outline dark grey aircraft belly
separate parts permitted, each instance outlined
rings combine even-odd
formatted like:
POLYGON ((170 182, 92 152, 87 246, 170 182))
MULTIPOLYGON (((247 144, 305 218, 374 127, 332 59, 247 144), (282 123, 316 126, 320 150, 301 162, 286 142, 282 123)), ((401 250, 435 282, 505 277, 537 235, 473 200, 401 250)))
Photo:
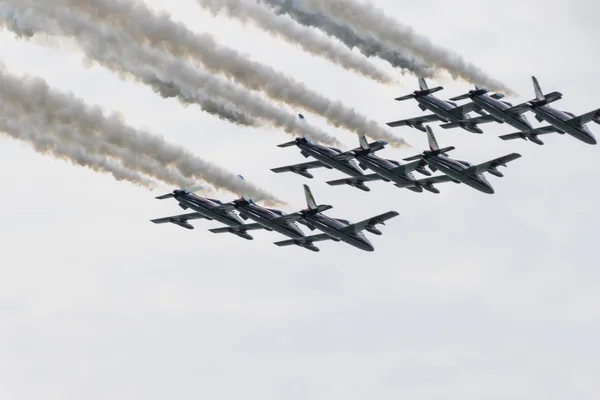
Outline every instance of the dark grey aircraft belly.
POLYGON ((214 212, 210 210, 196 205, 181 198, 176 200, 180 201, 179 202, 183 203, 191 209, 206 217, 231 227, 238 226, 244 222, 238 221, 233 218, 228 217, 219 213, 214 212))
POLYGON ((491 188, 480 180, 477 176, 466 176, 461 172, 454 169, 448 167, 438 162, 433 162, 434 167, 450 177, 475 189, 484 193, 488 194, 493 193, 493 189, 491 190, 491 188))
POLYGON ((361 160, 366 166, 377 174, 395 183, 404 184, 413 182, 413 180, 404 177, 400 175, 393 174, 388 170, 374 163, 369 162, 365 162, 362 158, 361 160))
POLYGON ((369 251, 373 251, 372 246, 368 245, 361 240, 351 235, 346 234, 341 232, 318 220, 309 217, 308 220, 317 228, 328 235, 338 239, 346 243, 362 250, 369 251))
POLYGON ((266 228, 270 229, 290 238, 293 239, 304 237, 304 235, 297 232, 291 228, 286 226, 275 223, 270 220, 261 217, 247 211, 241 208, 241 212, 248 217, 260 225, 266 228))
POLYGON ((434 114, 446 120, 446 121, 443 122, 453 122, 461 120, 452 114, 436 105, 435 104, 424 101, 420 101, 420 102, 423 106, 434 114))
POLYGON ((532 127, 525 124, 521 120, 494 107, 482 101, 478 101, 474 98, 474 102, 482 108, 493 116, 501 120, 515 128, 521 131, 525 131, 533 129, 532 127))
POLYGON ((564 121, 555 117, 552 115, 543 111, 535 113, 547 122, 564 133, 566 133, 585 143, 595 143, 595 140, 591 141, 589 134, 577 127, 572 126, 564 121))
POLYGON ((363 175, 360 171, 355 170, 340 162, 336 161, 313 150, 311 148, 302 146, 302 150, 306 151, 308 154, 322 163, 332 168, 342 172, 350 176, 361 176, 363 175))

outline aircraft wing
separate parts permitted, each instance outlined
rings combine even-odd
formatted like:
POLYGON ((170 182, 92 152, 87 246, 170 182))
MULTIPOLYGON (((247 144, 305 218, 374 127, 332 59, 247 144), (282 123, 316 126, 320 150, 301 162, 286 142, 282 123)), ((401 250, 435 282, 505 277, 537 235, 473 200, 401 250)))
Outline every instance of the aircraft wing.
MULTIPOLYGON (((459 127, 465 124, 470 125, 474 125, 491 122, 498 120, 491 115, 487 114, 478 117, 465 119, 460 121, 456 121, 440 125, 442 128, 447 129, 452 128, 459 127)), ((499 122, 503 123, 502 121, 499 122)))
POLYGON ((522 103, 522 104, 515 106, 514 106, 503 111, 506 113, 516 115, 520 115, 526 112, 531 110, 531 105, 528 103, 522 103))
POLYGON ((179 215, 161 218, 151 220, 151 222, 158 224, 169 223, 174 223, 178 222, 183 223, 187 222, 189 220, 202 219, 213 220, 206 217, 199 213, 195 212, 193 213, 183 214, 179 215))
POLYGON ((558 132, 554 126, 547 126, 530 130, 518 132, 513 133, 499 136, 502 140, 509 140, 518 139, 526 137, 531 138, 540 135, 558 132))
POLYGON ((252 223, 250 224, 244 224, 236 226, 230 227, 224 227, 212 229, 209 229, 209 231, 214 233, 237 232, 244 232, 248 231, 266 229, 261 225, 257 223, 252 223))
POLYGON ((595 122, 600 123, 600 109, 598 109, 582 115, 569 120, 566 122, 570 125, 580 127, 592 121, 597 121, 595 122))
POLYGON ((279 224, 292 222, 302 218, 303 217, 301 213, 291 213, 278 218, 272 220, 273 223, 277 223, 279 224))
POLYGON ((449 110, 450 113, 457 117, 461 118, 461 119, 467 114, 472 111, 474 111, 476 107, 477 107, 475 103, 471 102, 454 108, 449 110))
POLYGON ((494 169, 500 165, 505 166, 509 162, 517 159, 521 157, 521 155, 517 153, 511 153, 511 154, 491 160, 487 162, 471 167, 467 169, 462 172, 468 175, 477 175, 486 172, 491 169, 494 169))
POLYGON ((422 185, 430 185, 438 183, 453 182, 457 182, 457 181, 450 177, 446 175, 437 175, 439 176, 435 176, 419 180, 416 182, 422 185))
POLYGON ((360 222, 343 227, 340 231, 346 233, 358 233, 364 230, 368 227, 373 227, 378 224, 385 225, 385 221, 394 218, 400 214, 394 211, 388 212, 371 218, 360 222))
POLYGON ((321 167, 330 168, 318 161, 309 162, 298 164, 281 167, 270 169, 276 173, 289 172, 293 172, 308 178, 313 178, 312 174, 307 172, 308 169, 321 168, 321 167))
POLYGON ((427 165, 425 161, 421 159, 392 169, 391 168, 390 172, 396 175, 402 176, 406 176, 409 173, 417 169, 418 168, 422 168, 426 166, 427 165))
POLYGON ((281 247, 288 246, 296 245, 307 249, 316 252, 320 250, 312 243, 316 242, 328 240, 338 240, 332 238, 328 235, 324 234, 317 234, 317 235, 287 240, 276 242, 274 244, 281 247))
POLYGON ((364 191, 370 191, 370 189, 363 183, 367 182, 379 180, 383 180, 388 181, 377 174, 370 174, 357 177, 344 178, 326 182, 332 186, 347 185, 355 187, 364 191))
POLYGON ((387 123, 387 125, 391 127, 406 126, 415 126, 413 125, 421 126, 425 123, 433 122, 442 120, 440 117, 434 114, 427 115, 403 120, 401 120, 387 123))

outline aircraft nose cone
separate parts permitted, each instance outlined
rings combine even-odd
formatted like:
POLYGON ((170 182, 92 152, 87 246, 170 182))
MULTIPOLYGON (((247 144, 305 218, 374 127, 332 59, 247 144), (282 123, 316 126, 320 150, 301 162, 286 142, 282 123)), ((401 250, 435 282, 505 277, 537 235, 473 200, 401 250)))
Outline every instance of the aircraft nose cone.
POLYGON ((596 138, 592 135, 590 134, 587 138, 586 143, 590 144, 591 145, 596 145, 597 143, 597 142, 596 138))

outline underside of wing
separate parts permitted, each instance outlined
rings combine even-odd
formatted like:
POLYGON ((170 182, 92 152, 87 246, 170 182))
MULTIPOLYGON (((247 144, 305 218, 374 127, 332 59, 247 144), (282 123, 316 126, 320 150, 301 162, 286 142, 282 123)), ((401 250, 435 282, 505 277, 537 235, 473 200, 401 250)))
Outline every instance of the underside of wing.
POLYGON ((566 122, 569 124, 575 127, 581 127, 586 124, 592 121, 596 121, 595 122, 600 124, 600 109, 598 109, 582 115, 571 119, 566 122))
POLYGON ((442 120, 440 117, 434 114, 427 115, 403 120, 401 120, 387 123, 387 125, 391 127, 406 126, 422 126, 423 124, 442 120))
POLYGON ((502 140, 529 139, 533 142, 539 144, 544 144, 541 140, 537 138, 537 136, 547 134, 558 132, 558 131, 554 126, 547 126, 531 130, 518 132, 513 133, 499 136, 502 140))
POLYGON ((526 112, 531 110, 531 105, 528 103, 523 103, 516 106, 514 106, 503 111, 506 113, 516 115, 520 115, 526 112))
POLYGON ((464 171, 464 174, 471 175, 477 175, 485 172, 489 172, 493 174, 501 177, 502 175, 497 169, 498 166, 506 166, 507 163, 515 160, 521 157, 521 155, 517 153, 511 153, 511 154, 501 157, 489 161, 469 168, 464 171))
POLYGON ((344 178, 327 182, 329 185, 334 186, 347 185, 355 187, 360 189, 364 191, 370 191, 370 189, 363 183, 368 182, 380 180, 383 180, 383 178, 377 174, 370 174, 357 177, 344 178))
POLYGON ((376 216, 360 222, 343 227, 340 231, 346 233, 357 233, 362 231, 366 229, 370 232, 378 234, 382 234, 375 227, 375 225, 380 224, 385 225, 385 221, 394 218, 400 214, 394 211, 391 211, 386 213, 376 216))
POLYGON ((471 102, 454 108, 449 110, 449 112, 455 116, 460 118, 464 118, 464 116, 470 112, 474 111, 477 106, 476 105, 476 104, 471 102))
POLYGON ((304 176, 308 178, 313 178, 312 174, 308 173, 307 170, 316 168, 327 167, 319 161, 314 161, 298 164, 281 167, 273 168, 272 171, 276 173, 291 172, 304 176))
POLYGON ((211 220, 210 218, 206 217, 199 213, 195 212, 196 213, 191 213, 161 218, 151 220, 151 222, 157 224, 172 223, 187 229, 195 229, 192 225, 188 223, 189 220, 204 219, 211 220))

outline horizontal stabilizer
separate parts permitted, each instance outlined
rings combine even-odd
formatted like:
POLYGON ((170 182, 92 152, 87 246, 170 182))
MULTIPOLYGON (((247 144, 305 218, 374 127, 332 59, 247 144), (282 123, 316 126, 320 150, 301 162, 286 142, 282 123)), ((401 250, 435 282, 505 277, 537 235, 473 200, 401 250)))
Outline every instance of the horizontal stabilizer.
POLYGON ((295 141, 292 141, 277 145, 277 147, 283 148, 288 147, 294 146, 298 143, 295 141))
POLYGON ((412 99, 416 96, 414 94, 410 94, 408 95, 402 96, 394 99, 397 101, 403 101, 411 99, 412 99))
POLYGON ((157 196, 156 199, 160 199, 160 200, 164 199, 173 198, 175 195, 172 193, 168 193, 170 194, 160 195, 162 196, 157 196))
POLYGON ((451 101, 458 101, 467 99, 471 98, 471 93, 467 93, 465 94, 450 98, 451 101))

